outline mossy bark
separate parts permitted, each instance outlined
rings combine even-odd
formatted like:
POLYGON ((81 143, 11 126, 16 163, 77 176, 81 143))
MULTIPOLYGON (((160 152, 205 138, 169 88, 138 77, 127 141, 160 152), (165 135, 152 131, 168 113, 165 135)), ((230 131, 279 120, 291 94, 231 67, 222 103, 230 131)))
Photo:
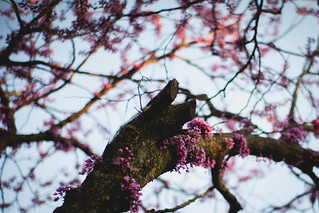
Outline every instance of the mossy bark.
MULTIPOLYGON (((164 140, 176 135, 180 135, 184 134, 182 127, 186 122, 194 118, 196 105, 195 101, 191 101, 177 105, 171 105, 177 94, 178 90, 178 81, 172 80, 168 84, 146 107, 142 112, 121 128, 110 144, 105 149, 103 155, 103 163, 96 165, 94 169, 86 178, 81 187, 67 192, 62 206, 57 208, 54 212, 57 213, 65 212, 70 213, 75 212, 79 213, 84 212, 109 212, 111 213, 128 211, 130 206, 129 200, 124 197, 128 196, 120 190, 125 175, 135 179, 136 183, 142 188, 148 183, 167 171, 172 171, 176 165, 176 155, 172 148, 160 150, 160 143, 164 140), (124 174, 121 167, 114 164, 119 154, 118 150, 128 147, 134 155, 130 161, 130 167, 124 174)), ((312 167, 319 167, 319 153, 302 148, 299 144, 246 134, 247 144, 251 155, 269 157, 276 161, 282 161, 294 166, 297 155, 301 160, 297 167, 310 176, 318 186, 319 184, 318 179, 312 175, 312 167)), ((226 156, 234 156, 240 154, 233 150, 229 150, 224 138, 234 138, 234 133, 227 134, 215 135, 211 138, 200 140, 197 145, 203 148, 208 158, 216 160, 215 177, 215 184, 220 186, 215 187, 222 192, 226 200, 235 203, 230 203, 231 209, 238 211, 241 207, 237 200, 228 192, 222 188, 227 188, 223 185, 219 169, 226 156)))
POLYGON ((111 143, 105 149, 103 155, 103 163, 97 165, 91 173, 87 177, 81 186, 74 190, 68 191, 65 197, 63 205, 55 210, 56 213, 61 212, 121 212, 129 210, 129 201, 126 200, 120 186, 123 181, 123 177, 127 175, 135 179, 138 184, 143 187, 149 182, 167 171, 172 170, 175 166, 174 156, 171 149, 161 151, 159 148, 162 141, 175 135, 183 133, 182 126, 194 117, 196 105, 195 101, 191 101, 177 105, 171 105, 177 94, 178 90, 178 84, 176 80, 172 80, 168 84, 146 107, 143 111, 128 123, 122 127, 111 143), (118 149, 128 147, 134 155, 130 162, 130 169, 124 174, 122 170, 118 165, 113 165, 119 155, 118 149))

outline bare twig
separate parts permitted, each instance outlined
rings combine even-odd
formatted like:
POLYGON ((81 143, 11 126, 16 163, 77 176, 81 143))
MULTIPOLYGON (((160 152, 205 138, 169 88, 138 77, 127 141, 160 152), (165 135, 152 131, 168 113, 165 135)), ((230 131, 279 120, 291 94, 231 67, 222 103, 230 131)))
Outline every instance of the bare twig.
POLYGON ((161 210, 153 210, 155 209, 145 211, 145 212, 150 213, 159 213, 170 212, 174 212, 185 207, 185 206, 189 205, 194 202, 198 199, 204 197, 209 193, 212 191, 213 191, 214 187, 211 187, 207 189, 204 193, 197 195, 196 196, 181 204, 176 206, 173 208, 168 208, 161 210))

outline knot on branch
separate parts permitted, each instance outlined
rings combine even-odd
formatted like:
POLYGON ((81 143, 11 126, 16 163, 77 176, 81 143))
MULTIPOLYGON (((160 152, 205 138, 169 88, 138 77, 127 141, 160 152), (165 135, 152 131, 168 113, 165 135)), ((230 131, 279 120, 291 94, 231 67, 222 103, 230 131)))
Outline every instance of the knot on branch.
POLYGON ((120 144, 126 146, 134 146, 146 141, 153 143, 158 143, 173 136, 183 133, 182 127, 187 121, 192 120, 195 116, 196 100, 191 100, 185 103, 174 105, 171 104, 176 98, 178 91, 178 84, 177 80, 173 79, 149 102, 143 111, 130 121, 130 122, 123 126, 113 140, 109 147, 104 151, 103 156, 105 157, 113 152, 118 149, 120 144), (115 150, 110 147, 115 146, 115 150))

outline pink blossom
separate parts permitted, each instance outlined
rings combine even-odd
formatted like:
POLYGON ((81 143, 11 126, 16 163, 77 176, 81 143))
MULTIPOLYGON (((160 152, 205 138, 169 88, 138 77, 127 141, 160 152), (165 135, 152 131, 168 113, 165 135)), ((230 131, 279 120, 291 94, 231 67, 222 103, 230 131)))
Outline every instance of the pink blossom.
POLYGON ((235 146, 234 145, 235 150, 237 150, 239 152, 240 156, 245 157, 249 155, 250 153, 250 151, 247 146, 247 141, 245 137, 243 135, 239 134, 235 134, 234 136, 234 140, 235 146))
POLYGON ((303 141, 304 139, 303 133, 303 129, 302 126, 296 126, 298 127, 293 127, 282 133, 281 137, 280 138, 280 139, 292 142, 293 143, 297 143, 299 141, 303 141))
POLYGON ((206 154, 204 150, 202 149, 204 148, 197 148, 193 151, 195 152, 190 153, 190 158, 189 156, 191 163, 191 165, 200 166, 205 164, 206 160, 206 154))
POLYGON ((225 138, 225 141, 227 145, 228 149, 232 149, 234 145, 234 142, 232 138, 225 138))
POLYGON ((97 91, 96 91, 93 93, 95 97, 100 97, 102 95, 97 91))
POLYGON ((138 212, 139 211, 139 207, 141 204, 140 196, 142 195, 140 185, 136 183, 135 179, 132 178, 128 176, 124 176, 124 183, 121 184, 121 190, 125 192, 126 192, 126 194, 125 199, 129 201, 130 203, 130 211, 134 213, 138 212))
POLYGON ((282 76, 281 79, 281 84, 283 87, 287 87, 289 83, 289 80, 284 76, 282 76))
POLYGON ((279 122, 281 121, 276 121, 275 126, 275 127, 279 129, 283 129, 287 128, 294 119, 293 117, 289 117, 285 119, 286 120, 279 122))
POLYGON ((99 163, 102 163, 103 161, 103 157, 94 155, 91 155, 85 162, 85 164, 83 168, 81 169, 83 170, 78 173, 81 175, 88 174, 92 171, 93 171, 95 165, 99 163))
POLYGON ((240 125, 244 131, 249 132, 247 133, 251 133, 255 130, 254 129, 251 125, 251 124, 250 120, 246 119, 244 119, 240 121, 240 125))
POLYGON ((151 21, 155 26, 155 28, 157 36, 160 36, 161 35, 161 31, 163 27, 162 23, 161 25, 160 16, 158 14, 154 14, 154 15, 148 17, 152 20, 151 21))
POLYGON ((189 171, 186 163, 189 162, 191 167, 196 166, 201 166, 205 168, 212 168, 215 164, 215 160, 211 160, 207 158, 204 149, 195 145, 200 139, 201 137, 208 138, 212 137, 214 135, 210 132, 214 130, 214 128, 204 121, 200 119, 195 119, 187 124, 188 128, 189 135, 175 136, 169 140, 165 140, 161 142, 160 146, 160 150, 166 149, 169 146, 175 147, 177 159, 176 162, 176 166, 173 170, 180 173, 180 169, 186 169, 189 171))
POLYGON ((120 189, 126 193, 125 199, 130 202, 130 211, 135 213, 136 211, 137 213, 141 204, 140 196, 142 195, 140 185, 136 183, 135 179, 130 177, 126 175, 127 171, 130 167, 130 163, 129 162, 132 158, 134 155, 131 150, 127 147, 123 148, 125 149, 120 148, 118 151, 119 155, 116 159, 116 161, 112 164, 117 165, 122 167, 122 172, 125 176, 124 177, 124 183, 121 184, 121 188, 120 189))
POLYGON ((236 124, 238 123, 234 120, 231 119, 227 121, 226 126, 232 131, 236 131, 237 129, 236 124))
POLYGON ((177 165, 174 170, 180 172, 178 171, 182 168, 186 168, 185 164, 186 164, 187 153, 187 149, 185 145, 185 143, 182 137, 180 137, 174 136, 172 140, 172 146, 173 144, 176 148, 177 160, 176 165, 177 165))
POLYGON ((34 197, 32 200, 33 204, 36 205, 40 205, 44 203, 46 202, 44 200, 40 200, 40 198, 38 197, 34 197))
POLYGON ((44 122, 44 126, 49 126, 49 127, 54 125, 56 121, 54 118, 49 119, 51 120, 45 120, 44 122))
POLYGON ((130 164, 129 162, 132 158, 134 155, 131 150, 127 147, 126 147, 123 149, 119 148, 118 153, 121 155, 116 158, 115 162, 113 162, 114 165, 118 165, 121 166, 123 174, 127 171, 126 170, 130 168, 130 164))
POLYGON ((107 89, 112 87, 112 84, 110 83, 103 83, 102 86, 103 89, 107 89))
POLYGON ((59 200, 60 198, 64 197, 67 191, 73 190, 77 187, 69 186, 60 186, 57 190, 56 188, 56 192, 52 194, 55 196, 55 197, 53 201, 55 201, 55 202, 59 200))
POLYGON ((309 149, 306 150, 310 153, 310 159, 313 161, 311 162, 318 163, 319 161, 319 153, 313 150, 309 149))
POLYGON ((216 162, 213 158, 212 160, 208 157, 205 162, 202 163, 202 166, 205 168, 214 168, 214 167, 216 163, 216 162))
POLYGON ((168 148, 169 142, 167 138, 166 140, 162 141, 160 145, 160 150, 163 150, 168 148))
POLYGON ((195 119, 187 123, 187 126, 189 130, 193 134, 203 135, 206 140, 206 138, 210 138, 214 135, 211 132, 215 129, 211 126, 205 121, 201 119, 195 119))
POLYGON ((186 35, 185 27, 179 26, 179 27, 176 31, 176 37, 181 39, 185 39, 186 35))
POLYGON ((249 180, 251 177, 249 176, 243 176, 245 177, 240 177, 238 181, 240 182, 244 182, 249 180))
POLYGON ((18 192, 22 191, 23 187, 23 183, 20 183, 12 189, 16 192, 18 192))
POLYGON ((218 127, 216 128, 219 135, 220 136, 222 136, 223 132, 223 129, 218 127))
POLYGON ((54 146, 56 150, 60 150, 66 152, 71 152, 75 150, 75 149, 72 143, 70 143, 72 142, 68 140, 66 141, 58 141, 54 143, 54 146))

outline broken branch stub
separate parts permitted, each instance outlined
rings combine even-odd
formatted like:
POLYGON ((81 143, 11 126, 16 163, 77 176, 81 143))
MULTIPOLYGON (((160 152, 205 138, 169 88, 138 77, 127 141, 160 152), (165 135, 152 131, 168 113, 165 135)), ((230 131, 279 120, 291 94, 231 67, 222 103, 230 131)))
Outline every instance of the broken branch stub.
POLYGON ((196 102, 194 100, 184 103, 176 105, 171 104, 177 96, 178 90, 178 82, 174 79, 169 82, 149 103, 143 111, 122 127, 109 145, 105 149, 103 153, 103 163, 96 165, 94 169, 86 178, 80 187, 67 193, 63 205, 55 210, 55 212, 120 212, 127 211, 130 206, 130 200, 126 200, 127 195, 121 191, 121 184, 123 184, 124 177, 128 177, 136 182, 141 188, 160 175, 174 168, 176 163, 171 155, 170 151, 163 151, 159 149, 159 144, 166 139, 179 134, 183 132, 182 127, 188 121, 193 119, 195 115, 196 102), (114 163, 120 156, 119 149, 126 149, 133 153, 129 161, 130 166, 124 170, 114 163))

